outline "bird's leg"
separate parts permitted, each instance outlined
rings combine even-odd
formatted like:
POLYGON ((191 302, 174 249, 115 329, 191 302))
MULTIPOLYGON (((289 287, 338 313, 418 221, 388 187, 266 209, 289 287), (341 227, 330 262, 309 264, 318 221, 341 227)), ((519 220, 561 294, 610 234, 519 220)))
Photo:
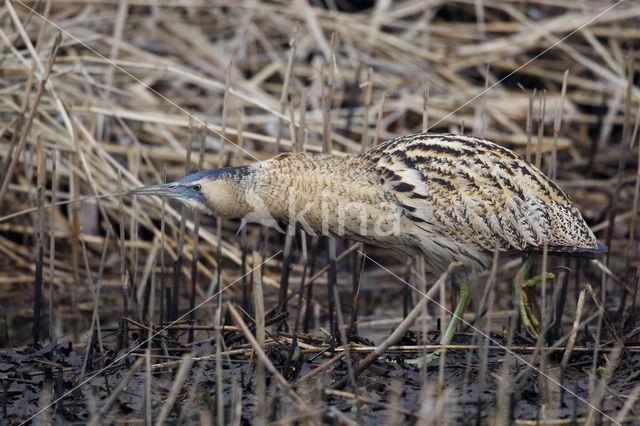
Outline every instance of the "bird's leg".
MULTIPOLYGON (((470 283, 466 274, 461 276, 458 283, 459 291, 458 303, 446 330, 442 336, 440 341, 441 345, 446 346, 450 344, 458 327, 459 323, 471 301, 471 294, 470 283)), ((411 364, 415 364, 419 366, 428 365, 440 356, 441 350, 437 350, 432 353, 423 357, 411 360, 406 360, 405 363, 411 364)), ((446 351, 445 347, 441 351, 446 351)))
POLYGON ((513 304, 517 306, 524 325, 535 338, 539 337, 537 330, 539 326, 539 322, 533 310, 533 305, 529 303, 524 289, 530 287, 534 286, 545 278, 552 279, 556 276, 552 273, 547 273, 541 274, 529 279, 525 279, 532 267, 538 255, 532 252, 525 260, 516 274, 513 279, 513 304))

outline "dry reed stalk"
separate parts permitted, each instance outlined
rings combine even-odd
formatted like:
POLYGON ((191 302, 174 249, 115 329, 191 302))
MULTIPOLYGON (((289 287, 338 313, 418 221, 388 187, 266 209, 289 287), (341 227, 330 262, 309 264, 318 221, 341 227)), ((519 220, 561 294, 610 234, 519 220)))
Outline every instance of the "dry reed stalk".
MULTIPOLYGON (((21 130, 20 136, 17 143, 17 147, 12 159, 8 166, 7 170, 3 177, 2 184, 0 188, 0 210, 5 199, 5 194, 7 190, 19 158, 20 154, 24 147, 35 116, 38 110, 38 106, 41 99, 57 53, 62 37, 58 35, 55 40, 51 55, 44 70, 34 101, 26 121, 21 130)), ((10 11, 12 9, 10 4, 6 4, 10 11)))
POLYGON ((364 109, 363 113, 361 137, 361 152, 367 152, 369 145, 368 141, 369 119, 369 109, 371 104, 373 87, 373 69, 369 68, 367 72, 367 81, 363 84, 364 88, 364 96, 363 103, 364 109))
POLYGON ((582 312, 584 306, 585 296, 586 290, 582 290, 580 293, 577 304, 575 316, 572 329, 569 335, 570 336, 567 343, 563 356, 561 363, 562 370, 566 369, 568 362, 572 352, 580 323, 582 312))
MULTIPOLYGON (((289 90, 291 76, 296 50, 296 36, 295 35, 290 39, 287 64, 280 99, 280 115, 284 116, 289 90)), ((280 144, 282 130, 283 118, 281 117, 278 120, 277 127, 275 149, 275 154, 279 154, 281 149, 280 144)), ((293 138, 293 132, 291 134, 293 138)))
POLYGON ((258 358, 274 377, 276 380, 296 402, 301 402, 300 397, 296 394, 294 390, 289 387, 286 380, 273 365, 265 353, 256 337, 253 336, 240 315, 234 307, 230 304, 228 304, 229 311, 239 327, 242 329, 243 333, 252 346, 258 358))
MULTIPOLYGON (((637 167, 634 191, 633 202, 631 212, 631 219, 628 242, 629 246, 634 247, 628 252, 627 261, 628 268, 632 256, 637 255, 637 246, 632 244, 635 238, 635 230, 637 221, 638 201, 640 197, 640 167, 637 167)), ((639 133, 640 125, 640 103, 639 105, 633 131, 630 140, 629 149, 633 149, 639 133)), ((638 156, 637 161, 640 165, 640 149, 638 149, 638 156)))
POLYGON ((562 117, 564 108, 569 70, 566 70, 564 73, 559 105, 558 105, 554 121, 553 142, 552 156, 551 161, 551 171, 549 175, 551 179, 556 180, 557 174, 557 143, 562 123, 562 117))
POLYGON ((538 128, 537 141, 537 145, 535 161, 535 166, 539 169, 541 168, 542 158, 542 149, 544 129, 544 119, 546 111, 546 91, 543 90, 540 95, 539 114, 537 122, 538 128))
MULTIPOLYGON (((195 320, 195 314, 194 310, 195 304, 195 296, 197 285, 198 271, 199 241, 200 217, 199 212, 196 212, 194 222, 192 261, 191 276, 191 288, 189 310, 190 312, 189 317, 193 324, 195 320)), ((206 131, 203 127, 201 131, 200 140, 200 145, 198 166, 198 170, 203 170, 206 148, 206 131)), ((190 329, 188 339, 189 343, 192 343, 194 338, 194 331, 190 329)))
MULTIPOLYGON (((128 279, 125 267, 125 236, 124 229, 125 225, 123 207, 123 201, 122 196, 123 192, 122 187, 122 177, 120 173, 118 173, 119 215, 120 223, 119 232, 120 254, 120 283, 122 295, 122 316, 128 316, 128 279)), ((127 323, 121 319, 120 324, 120 328, 119 349, 128 346, 128 334, 127 323)))
POLYGON ((527 108, 526 131, 527 142, 526 145, 526 151, 525 158, 527 162, 531 163, 532 143, 532 128, 534 103, 536 94, 536 89, 535 87, 529 97, 528 110, 527 108))
MULTIPOLYGON (((280 311, 285 312, 287 309, 287 303, 288 299, 287 295, 288 291, 291 268, 291 247, 296 231, 294 226, 288 224, 286 233, 283 254, 283 263, 280 284, 278 303, 280 311)), ((291 115, 290 132, 292 139, 292 152, 295 153, 301 151, 295 140, 295 127, 293 106, 290 104, 289 110, 291 115)), ((283 88, 283 95, 281 99, 284 108, 284 103, 286 99, 286 95, 288 80, 290 76, 291 68, 293 59, 293 55, 295 51, 295 38, 292 43, 290 61, 287 69, 287 73, 285 85, 283 88)), ((280 133, 280 126, 278 131, 280 133)), ((279 127, 281 124, 279 121, 279 127)))
MULTIPOLYGON (((183 274, 182 268, 184 251, 186 218, 187 212, 187 206, 182 204, 180 212, 180 224, 179 229, 176 260, 174 264, 173 285, 170 292, 171 296, 168 300, 169 304, 168 319, 172 321, 177 319, 179 311, 180 291, 183 274)), ((190 175, 191 169, 192 141, 193 132, 189 130, 188 134, 184 175, 190 175)))
MULTIPOLYGON (((160 272, 161 276, 160 278, 161 282, 160 291, 160 307, 159 324, 163 326, 167 310, 165 300, 166 294, 165 273, 166 275, 165 266, 165 244, 166 204, 166 199, 163 197, 161 207, 161 215, 160 238, 160 272)), ((166 166, 163 167, 162 182, 166 183, 166 166)))
POLYGON ((380 104, 378 110, 377 122, 376 126, 375 137, 372 146, 375 147, 379 144, 382 130, 382 125, 384 109, 385 100, 386 92, 383 92, 380 100, 380 104))
POLYGON ((44 171, 45 154, 41 139, 38 136, 36 145, 37 165, 37 205, 38 209, 36 223, 36 236, 35 241, 36 245, 35 249, 36 257, 36 270, 34 286, 34 295, 33 338, 33 344, 35 348, 40 344, 41 330, 41 314, 43 299, 43 279, 44 257, 44 201, 45 179, 45 169, 44 171))
POLYGON ((607 360, 607 364, 602 374, 602 377, 599 379, 594 392, 593 392, 589 401, 590 402, 589 413, 585 424, 591 426, 598 422, 597 418, 602 414, 597 408, 602 407, 602 400, 605 388, 610 380, 615 369, 618 363, 621 352, 621 346, 617 345, 607 360))
MULTIPOLYGON (((145 389, 144 406, 145 410, 144 414, 145 420, 145 424, 148 426, 152 425, 152 375, 151 352, 153 340, 153 332, 154 328, 153 323, 153 315, 155 308, 155 299, 156 279, 155 268, 152 268, 151 279, 151 285, 149 301, 149 324, 147 338, 147 346, 145 349, 145 389)), ((155 256, 153 256, 155 264, 155 256)))
POLYGON ((56 211, 55 207, 56 203, 56 193, 58 186, 58 181, 57 170, 58 164, 57 157, 57 153, 54 149, 51 158, 52 169, 51 174, 51 194, 49 228, 50 237, 49 254, 49 276, 50 276, 48 297, 49 299, 48 307, 49 313, 48 319, 49 327, 49 339, 55 339, 55 318, 54 307, 55 303, 54 299, 55 253, 55 234, 56 220, 55 222, 56 211))
MULTIPOLYGON (((488 351, 489 342, 489 338, 491 331, 492 320, 491 316, 486 316, 485 327, 481 330, 479 321, 477 320, 478 328, 474 330, 474 338, 480 339, 479 348, 479 361, 480 365, 479 378, 479 385, 480 389, 478 393, 478 398, 476 402, 476 422, 480 421, 482 417, 481 411, 482 403, 482 396, 485 392, 485 386, 487 374, 489 349, 488 351)), ((495 298, 495 290, 498 260, 499 256, 499 251, 494 251, 492 267, 487 280, 480 304, 476 309, 476 313, 479 314, 483 311, 491 312, 493 310, 495 298)), ((440 392, 443 391, 442 386, 439 386, 440 392)))
POLYGON ((221 297, 218 297, 218 305, 214 315, 214 324, 216 328, 215 338, 216 342, 215 346, 216 350, 215 362, 216 384, 216 420, 218 424, 224 424, 224 403, 223 386, 222 363, 222 334, 220 330, 221 325, 222 313, 221 297))
MULTIPOLYGON (((164 402, 155 422, 157 426, 163 425, 170 412, 187 377, 190 373, 191 366, 193 362, 193 355, 190 353, 186 353, 182 358, 179 368, 177 372, 166 401, 164 402)), ((139 367, 145 359, 139 358, 134 365, 139 367)), ((133 366, 131 371, 134 371, 133 366)))
POLYGON ((424 84, 423 89, 423 99, 422 122, 422 130, 426 132, 429 128, 428 124, 429 122, 429 109, 428 111, 429 103, 430 87, 424 84))
MULTIPOLYGON (((252 260, 253 269, 253 288, 255 316, 255 328, 256 342, 259 350, 263 351, 265 342, 265 317, 264 300, 261 273, 261 269, 255 266, 260 264, 260 258, 255 253, 252 260)), ((257 365, 256 392, 258 400, 258 418, 265 419, 267 410, 266 403, 266 387, 265 364, 265 360, 259 356, 256 361, 257 365)), ((242 324, 237 324, 243 329, 242 324)), ((231 304, 228 308, 232 309, 231 304)), ((246 336, 248 340, 250 336, 246 336)))
MULTIPOLYGON (((421 313, 422 309, 431 299, 432 294, 441 286, 443 286, 450 273, 445 272, 423 297, 422 299, 413 309, 402 322, 384 342, 376 347, 369 355, 354 368, 354 377, 356 377, 361 373, 373 362, 380 356, 391 346, 400 339, 421 313)), ((346 383, 344 378, 332 385, 333 389, 341 389, 346 383)))
MULTIPOLYGON (((440 329, 438 330, 441 336, 443 335, 447 327, 447 323, 446 292, 446 285, 443 284, 439 285, 438 313, 438 317, 440 329)), ((438 393, 444 392, 444 373, 446 358, 446 352, 444 342, 439 350, 440 350, 440 355, 438 359, 438 393)), ((451 298, 452 302, 452 306, 456 306, 455 299, 455 294, 452 292, 451 298)), ((453 315, 448 321, 454 321, 453 315)))

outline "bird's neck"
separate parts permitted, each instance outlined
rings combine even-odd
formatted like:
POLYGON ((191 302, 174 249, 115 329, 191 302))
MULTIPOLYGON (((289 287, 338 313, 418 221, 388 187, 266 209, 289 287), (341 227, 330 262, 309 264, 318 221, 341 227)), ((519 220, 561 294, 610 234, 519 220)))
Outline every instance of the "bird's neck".
MULTIPOLYGON (((287 153, 249 166, 249 171, 239 183, 237 191, 240 216, 249 222, 257 222, 270 226, 277 226, 278 222, 294 225, 317 234, 344 236, 356 235, 363 232, 354 229, 362 222, 363 218, 376 218, 385 212, 391 213, 392 205, 376 187, 374 174, 370 172, 358 156, 339 157, 330 155, 296 154, 287 153)), ((373 226, 373 219, 369 219, 368 225, 373 226)))

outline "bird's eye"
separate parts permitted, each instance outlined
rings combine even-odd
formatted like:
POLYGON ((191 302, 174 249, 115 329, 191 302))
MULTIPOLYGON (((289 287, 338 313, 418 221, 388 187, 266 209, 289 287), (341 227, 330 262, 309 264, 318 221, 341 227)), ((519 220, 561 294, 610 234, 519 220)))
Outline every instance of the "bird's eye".
POLYGON ((201 186, 200 184, 197 184, 193 185, 192 189, 197 192, 199 192, 201 190, 201 186))

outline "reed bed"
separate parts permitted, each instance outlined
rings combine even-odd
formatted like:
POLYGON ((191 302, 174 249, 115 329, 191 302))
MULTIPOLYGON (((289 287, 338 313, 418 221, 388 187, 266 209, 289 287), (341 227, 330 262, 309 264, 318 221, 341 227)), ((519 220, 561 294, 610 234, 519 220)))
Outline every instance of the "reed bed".
POLYGON ((45 422, 243 423, 524 424, 640 423, 640 318, 637 212, 640 183, 638 136, 640 117, 640 3, 629 1, 576 2, 464 0, 444 1, 263 1, 137 0, 45 1, 7 0, 0 8, 0 342, 0 423, 45 422), (311 237, 290 229, 282 233, 256 225, 201 216, 171 202, 125 194, 135 187, 175 180, 194 170, 246 164, 290 150, 342 154, 366 150, 389 138, 425 130, 482 136, 512 149, 540 167, 567 192, 610 253, 594 262, 544 256, 538 266, 557 274, 531 291, 546 333, 536 341, 522 331, 511 305, 510 282, 522 259, 500 254, 491 273, 476 277, 474 306, 444 356, 426 368, 410 361, 440 348, 439 331, 450 318, 435 302, 450 309, 454 291, 447 276, 432 276, 419 265, 413 268, 382 249, 347 241, 311 237), (429 294, 425 300, 405 282, 429 294))

